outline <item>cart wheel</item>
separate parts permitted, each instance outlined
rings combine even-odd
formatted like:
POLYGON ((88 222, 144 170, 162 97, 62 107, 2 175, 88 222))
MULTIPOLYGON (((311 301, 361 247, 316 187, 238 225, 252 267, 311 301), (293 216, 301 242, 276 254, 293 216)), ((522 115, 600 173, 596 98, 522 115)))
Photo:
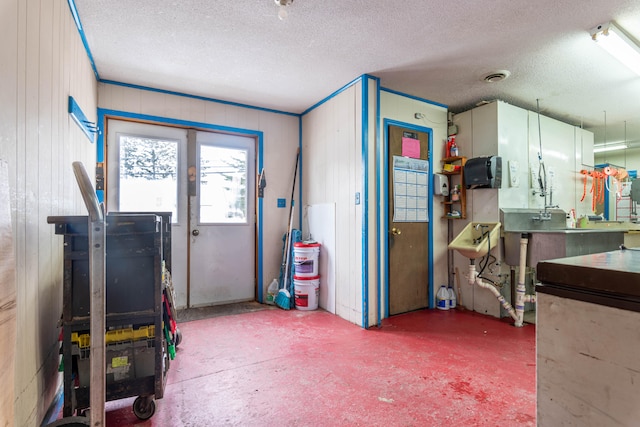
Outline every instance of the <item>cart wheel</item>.
POLYGON ((150 418, 154 415, 155 411, 155 402, 153 398, 148 396, 140 396, 135 399, 133 406, 133 411, 136 416, 141 420, 146 420, 150 418))
POLYGON ((175 341, 174 343, 175 347, 178 347, 182 340, 182 334, 179 328, 176 328, 176 330, 174 340, 175 341))

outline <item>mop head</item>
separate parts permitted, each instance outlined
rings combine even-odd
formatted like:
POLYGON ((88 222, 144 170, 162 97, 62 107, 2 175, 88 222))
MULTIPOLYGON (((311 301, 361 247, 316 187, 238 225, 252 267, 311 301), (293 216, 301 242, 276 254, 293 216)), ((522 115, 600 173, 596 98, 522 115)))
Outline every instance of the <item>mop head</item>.
POLYGON ((279 307, 283 309, 288 310, 290 309, 291 301, 291 296, 288 290, 283 288, 284 289, 280 289, 275 299, 275 304, 279 307))

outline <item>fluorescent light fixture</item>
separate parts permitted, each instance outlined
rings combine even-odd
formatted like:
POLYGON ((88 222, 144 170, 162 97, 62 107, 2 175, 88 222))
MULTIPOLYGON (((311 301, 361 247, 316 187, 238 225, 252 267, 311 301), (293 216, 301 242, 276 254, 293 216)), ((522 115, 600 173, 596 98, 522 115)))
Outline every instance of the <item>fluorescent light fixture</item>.
POLYGON ((593 28, 590 32, 593 40, 600 46, 622 63, 640 75, 640 47, 637 41, 632 39, 622 30, 611 21, 593 28))
POLYGON ((611 151, 622 150, 628 148, 628 144, 621 144, 617 143, 619 144, 615 144, 607 145, 609 144, 601 145, 594 145, 593 153, 597 153, 611 151))

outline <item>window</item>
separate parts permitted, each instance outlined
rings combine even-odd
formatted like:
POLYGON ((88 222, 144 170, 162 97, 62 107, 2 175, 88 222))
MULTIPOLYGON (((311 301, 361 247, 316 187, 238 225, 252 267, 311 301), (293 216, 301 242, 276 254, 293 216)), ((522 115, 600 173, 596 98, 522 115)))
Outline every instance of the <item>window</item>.
POLYGON ((119 147, 119 210, 123 212, 157 211, 172 212, 172 222, 177 224, 178 170, 178 141, 126 135, 118 135, 119 147))
POLYGON ((220 147, 202 144, 200 150, 200 223, 247 223, 247 172, 248 154, 246 150, 220 147))

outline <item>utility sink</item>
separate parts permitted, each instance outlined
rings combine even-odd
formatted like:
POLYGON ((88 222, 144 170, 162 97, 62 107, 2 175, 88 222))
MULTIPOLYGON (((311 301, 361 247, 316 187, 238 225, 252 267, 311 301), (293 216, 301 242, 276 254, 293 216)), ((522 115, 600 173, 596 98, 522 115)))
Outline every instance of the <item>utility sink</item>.
POLYGON ((499 230, 501 226, 501 222, 470 222, 453 240, 447 248, 456 250, 462 255, 468 258, 473 259, 479 258, 484 256, 488 253, 490 248, 497 247, 500 236, 499 230))

